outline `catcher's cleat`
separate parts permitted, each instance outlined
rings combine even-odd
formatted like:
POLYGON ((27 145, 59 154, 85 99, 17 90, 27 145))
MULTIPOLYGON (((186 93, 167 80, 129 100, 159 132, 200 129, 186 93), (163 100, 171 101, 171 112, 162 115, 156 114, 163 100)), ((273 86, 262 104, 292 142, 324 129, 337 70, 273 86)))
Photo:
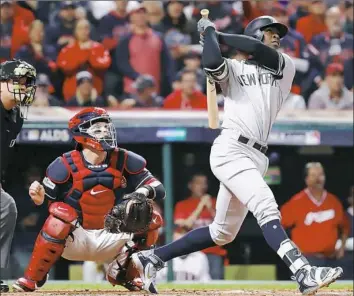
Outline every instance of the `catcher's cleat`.
POLYGON ((0 294, 3 293, 9 292, 9 286, 6 284, 1 280, 0 281, 0 294))
POLYGON ((318 290, 323 287, 327 287, 337 279, 343 274, 343 270, 339 267, 335 268, 325 267, 306 266, 298 271, 295 276, 295 278, 299 285, 300 292, 304 295, 315 295, 318 290))
POLYGON ((15 291, 20 292, 33 292, 38 289, 42 287, 45 284, 49 277, 48 273, 42 280, 36 283, 37 282, 24 278, 26 277, 19 278, 12 286, 15 291))
POLYGON ((23 277, 16 280, 16 281, 12 286, 13 290, 17 292, 34 292, 36 289, 36 282, 23 277))
POLYGON ((142 288, 146 291, 152 294, 158 294, 156 287, 156 276, 157 272, 164 267, 164 263, 158 256, 154 255, 153 250, 147 250, 136 253, 134 253, 131 258, 132 261, 139 274, 143 284, 142 288))

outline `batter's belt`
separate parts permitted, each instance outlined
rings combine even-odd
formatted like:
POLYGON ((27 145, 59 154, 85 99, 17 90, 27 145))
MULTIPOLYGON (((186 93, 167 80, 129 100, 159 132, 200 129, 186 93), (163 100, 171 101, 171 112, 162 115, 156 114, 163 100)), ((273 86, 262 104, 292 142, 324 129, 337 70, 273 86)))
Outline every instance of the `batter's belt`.
MULTIPOLYGON (((268 147, 262 145, 257 142, 256 142, 251 146, 254 148, 258 150, 264 154, 266 154, 268 147)), ((240 135, 238 138, 238 141, 242 143, 247 145, 250 141, 250 139, 244 136, 240 135)))

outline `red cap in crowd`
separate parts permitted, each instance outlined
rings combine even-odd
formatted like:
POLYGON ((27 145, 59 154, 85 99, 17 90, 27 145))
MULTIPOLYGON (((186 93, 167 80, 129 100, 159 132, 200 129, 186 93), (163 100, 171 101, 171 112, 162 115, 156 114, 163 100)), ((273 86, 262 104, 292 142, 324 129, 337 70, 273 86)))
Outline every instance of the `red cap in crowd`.
POLYGON ((326 69, 326 75, 340 74, 343 74, 344 70, 343 65, 339 63, 332 63, 328 65, 326 69))

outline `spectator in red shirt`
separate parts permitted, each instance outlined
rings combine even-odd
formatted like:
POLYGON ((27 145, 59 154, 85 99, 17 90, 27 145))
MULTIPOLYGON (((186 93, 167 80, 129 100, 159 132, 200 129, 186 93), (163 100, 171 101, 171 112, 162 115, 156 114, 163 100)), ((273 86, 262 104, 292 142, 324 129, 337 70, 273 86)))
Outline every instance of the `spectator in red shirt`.
POLYGON ((327 28, 325 23, 325 19, 326 5, 323 0, 312 0, 309 6, 309 10, 310 14, 301 18, 297 21, 296 30, 303 35, 306 42, 309 43, 314 36, 321 33, 326 32, 327 28))
POLYGON ((245 26, 251 21, 255 18, 259 17, 263 15, 267 15, 266 10, 266 6, 269 5, 269 2, 243 0, 242 3, 242 7, 244 19, 244 26, 245 26))
POLYGON ((29 63, 35 67, 38 73, 44 73, 50 77, 57 69, 56 62, 57 56, 57 52, 55 47, 44 43, 44 24, 39 20, 35 20, 30 26, 29 35, 30 43, 20 48, 16 55, 16 58, 23 60, 29 63))
POLYGON ((309 15, 309 9, 310 1, 308 0, 292 0, 296 7, 296 11, 292 14, 289 17, 289 25, 292 29, 296 29, 297 25, 297 21, 301 18, 306 16, 309 15))
POLYGON ((6 60, 11 59, 15 56, 16 52, 24 45, 29 43, 28 30, 29 32, 29 26, 34 19, 34 16, 32 12, 19 6, 19 5, 14 3, 14 1, 0 1, 0 7, 1 11, 0 16, 0 63, 6 60))
POLYGON ((58 66, 63 72, 65 74, 65 78, 63 86, 63 95, 65 100, 67 100, 75 94, 76 88, 76 74, 80 71, 89 71, 93 76, 93 84, 99 96, 101 95, 103 90, 103 78, 105 70, 111 65, 111 59, 109 53, 104 47, 103 45, 90 39, 90 23, 86 20, 81 20, 77 22, 75 29, 75 34, 76 42, 65 47, 60 52, 57 61, 58 66))
POLYGON ((181 73, 179 80, 180 89, 177 89, 168 96, 166 98, 164 102, 163 109, 178 109, 182 110, 195 109, 207 109, 207 99, 205 95, 201 92, 197 90, 198 85, 197 84, 197 77, 195 71, 190 71, 186 70, 181 73))
POLYGON ((128 1, 127 11, 132 32, 120 41, 116 50, 116 60, 114 61, 119 71, 124 77, 123 81, 125 94, 134 94, 133 82, 142 74, 148 74, 154 77, 157 84, 157 90, 158 94, 165 96, 170 93, 171 89, 172 80, 174 76, 174 64, 167 47, 162 37, 148 26, 146 11, 143 5, 135 1, 128 1))
MULTIPOLYGON (((174 221, 176 225, 187 231, 211 224, 215 215, 216 203, 216 198, 211 197, 207 192, 208 190, 208 183, 207 176, 201 173, 192 176, 191 180, 188 184, 188 188, 191 193, 190 197, 177 203, 174 212, 174 221)), ((224 259, 227 253, 227 251, 220 246, 217 246, 202 250, 208 257, 210 272, 212 279, 224 279, 224 259)))
POLYGON ((318 163, 311 162, 306 165, 305 170, 305 180, 307 187, 295 195, 286 203, 281 207, 282 223, 285 228, 291 228, 291 238, 313 266, 335 266, 339 263, 335 261, 344 257, 345 245, 349 232, 349 220, 345 214, 343 206, 337 196, 330 193, 325 190, 325 174, 322 165, 318 163), (342 247, 337 250, 335 248, 338 238, 342 239, 342 247))

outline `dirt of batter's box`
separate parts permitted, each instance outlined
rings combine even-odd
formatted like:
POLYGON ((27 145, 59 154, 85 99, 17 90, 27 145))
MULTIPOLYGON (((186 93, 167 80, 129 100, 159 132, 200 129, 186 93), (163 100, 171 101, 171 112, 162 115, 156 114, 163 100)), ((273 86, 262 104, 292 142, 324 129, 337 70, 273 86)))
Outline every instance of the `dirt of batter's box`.
MULTIPOLYGON (((175 289, 170 290, 165 290, 159 291, 159 296, 180 296, 187 295, 194 296, 192 295, 201 296, 273 296, 301 296, 301 294, 293 290, 224 290, 220 291, 216 290, 195 290, 175 289)), ((147 294, 143 292, 130 292, 111 290, 100 291, 96 290, 67 290, 65 291, 41 291, 30 293, 7 293, 6 296, 65 296, 63 295, 71 296, 75 295, 82 296, 117 296, 121 295, 132 296, 147 296, 152 294, 147 294)), ((317 292, 316 296, 353 296, 353 290, 327 290, 323 291, 317 292)))

